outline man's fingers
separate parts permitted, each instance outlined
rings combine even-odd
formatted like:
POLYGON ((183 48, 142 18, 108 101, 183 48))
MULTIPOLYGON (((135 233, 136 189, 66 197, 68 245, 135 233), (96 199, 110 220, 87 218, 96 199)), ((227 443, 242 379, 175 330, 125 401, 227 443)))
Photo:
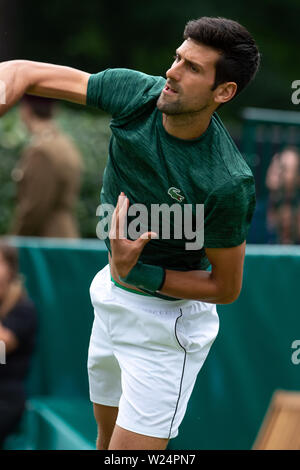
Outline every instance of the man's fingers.
POLYGON ((142 234, 135 242, 135 244, 136 242, 139 246, 141 250, 150 240, 154 238, 158 238, 158 234, 155 232, 146 232, 142 234))
MULTIPOLYGON (((126 218, 128 210, 129 204, 129 200, 122 191, 118 197, 117 205, 113 213, 111 227, 109 235, 110 239, 119 239, 126 238, 125 229, 126 218)), ((144 232, 134 243, 139 247, 140 251, 151 239, 159 237, 156 232, 144 232)))
POLYGON ((129 204, 129 200, 128 199, 124 194, 123 192, 122 192, 118 199, 118 203, 119 209, 116 217, 117 219, 117 225, 116 223, 117 233, 120 239, 125 237, 125 226, 127 213, 129 204))
POLYGON ((116 239, 116 219, 117 207, 116 207, 113 212, 111 223, 110 231, 109 234, 109 238, 112 239, 116 239))
POLYGON ((122 191, 118 197, 117 204, 113 213, 110 232, 109 237, 113 239, 125 238, 125 224, 129 201, 125 195, 122 191))
POLYGON ((158 236, 159 235, 155 232, 146 232, 142 234, 139 238, 145 240, 143 239, 147 239, 149 242, 151 238, 157 238, 158 236))

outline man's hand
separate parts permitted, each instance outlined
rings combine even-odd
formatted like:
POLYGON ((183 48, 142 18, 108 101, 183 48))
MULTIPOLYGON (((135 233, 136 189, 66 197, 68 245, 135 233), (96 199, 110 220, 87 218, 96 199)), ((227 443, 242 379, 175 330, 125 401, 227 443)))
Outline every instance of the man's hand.
POLYGON ((15 60, 17 61, 8 61, 0 63, 0 116, 4 115, 23 95, 26 89, 26 81, 24 76, 19 73, 21 65, 21 61, 15 60))
POLYGON ((135 265, 145 245, 153 238, 157 237, 156 232, 145 232, 136 240, 132 241, 127 239, 125 235, 125 222, 129 204, 129 200, 122 191, 118 198, 118 202, 113 214, 112 219, 111 227, 109 235, 112 255, 112 262, 119 276, 126 277, 131 270, 135 265))

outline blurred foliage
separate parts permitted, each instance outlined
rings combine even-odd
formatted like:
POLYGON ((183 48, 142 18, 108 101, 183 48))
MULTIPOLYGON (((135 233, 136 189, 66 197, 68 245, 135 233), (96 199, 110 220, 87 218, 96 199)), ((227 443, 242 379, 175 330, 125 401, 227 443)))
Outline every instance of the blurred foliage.
MULTIPOLYGON (((171 63, 175 49, 181 43, 184 26, 188 20, 202 16, 222 16, 239 21, 252 33, 262 54, 261 68, 254 82, 231 103, 224 107, 220 114, 238 142, 241 125, 240 110, 246 106, 297 110, 291 101, 291 82, 300 79, 298 61, 300 0, 254 0, 250 2, 225 2, 221 0, 189 0, 185 2, 174 0, 143 2, 132 0, 110 2, 106 0, 90 0, 86 2, 71 0, 44 2, 37 0, 0 0, 1 13, 0 22, 0 60, 23 59, 66 65, 94 73, 109 67, 124 67, 137 69, 150 74, 164 76, 171 63)), ((80 201, 76 209, 83 237, 95 237, 96 215, 102 176, 108 150, 109 131, 108 118, 90 109, 83 109, 71 104, 66 104, 57 118, 61 127, 72 136, 84 156, 85 168, 80 201)), ((27 135, 18 118, 16 108, 0 119, 0 233, 6 232, 15 201, 15 187, 10 178, 10 173, 15 164, 21 149, 26 143, 27 135)))
POLYGON ((26 134, 24 129, 20 125, 16 124, 16 110, 14 109, 0 119, 0 199, 1 203, 0 218, 0 234, 7 233, 9 229, 9 225, 15 203, 15 198, 16 190, 15 185, 11 178, 11 172, 17 161, 18 155, 26 141, 26 134))
MULTIPOLYGON (((81 109, 76 111, 61 106, 55 120, 60 128, 71 137, 79 149, 82 155, 84 166, 80 196, 76 209, 76 214, 80 227, 81 236, 87 238, 96 237, 96 227, 97 221, 96 210, 100 200, 100 192, 102 184, 102 178, 107 159, 109 138, 110 138, 109 119, 106 115, 90 113, 81 109)), ((11 178, 11 172, 17 162, 23 147, 28 143, 29 135, 19 118, 16 106, 0 119, 0 199, 1 203, 0 220, 0 234, 8 233, 16 202, 16 187, 11 178)))
MULTIPOLYGON (((228 106, 224 107, 224 114, 232 119, 238 120, 240 107, 251 106, 284 109, 296 109, 291 102, 291 82, 299 78, 298 58, 300 0, 254 0, 250 3, 244 2, 225 2, 221 0, 189 0, 185 2, 174 0, 143 2, 132 0, 112 2, 105 0, 90 0, 86 3, 72 0, 45 2, 38 0, 19 1, 18 15, 23 21, 19 20, 17 58, 49 62, 67 65, 91 72, 96 72, 109 67, 123 67, 134 68, 150 74, 164 75, 170 64, 176 47, 180 44, 185 23, 190 19, 202 16, 222 16, 239 21, 247 27, 256 40, 263 57, 261 69, 256 79, 249 88, 228 106)), ((5 38, 12 41, 14 33, 12 29, 5 38)))

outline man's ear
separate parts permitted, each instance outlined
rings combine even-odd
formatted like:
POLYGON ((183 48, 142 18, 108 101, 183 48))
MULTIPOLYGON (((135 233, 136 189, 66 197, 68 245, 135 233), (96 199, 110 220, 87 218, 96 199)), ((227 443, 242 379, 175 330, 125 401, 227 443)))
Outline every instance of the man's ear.
POLYGON ((214 92, 214 99, 215 103, 220 105, 229 101, 235 96, 237 89, 237 84, 234 82, 226 82, 224 83, 219 85, 214 92))

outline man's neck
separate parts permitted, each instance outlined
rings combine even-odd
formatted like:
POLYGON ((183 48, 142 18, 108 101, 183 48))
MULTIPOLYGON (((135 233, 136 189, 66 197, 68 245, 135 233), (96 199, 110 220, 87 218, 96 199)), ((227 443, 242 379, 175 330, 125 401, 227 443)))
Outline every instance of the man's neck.
POLYGON ((211 112, 207 113, 201 113, 201 115, 196 116, 195 114, 185 115, 167 115, 163 113, 163 126, 167 133, 175 137, 185 140, 190 140, 198 138, 206 131, 210 123, 212 114, 211 112))

